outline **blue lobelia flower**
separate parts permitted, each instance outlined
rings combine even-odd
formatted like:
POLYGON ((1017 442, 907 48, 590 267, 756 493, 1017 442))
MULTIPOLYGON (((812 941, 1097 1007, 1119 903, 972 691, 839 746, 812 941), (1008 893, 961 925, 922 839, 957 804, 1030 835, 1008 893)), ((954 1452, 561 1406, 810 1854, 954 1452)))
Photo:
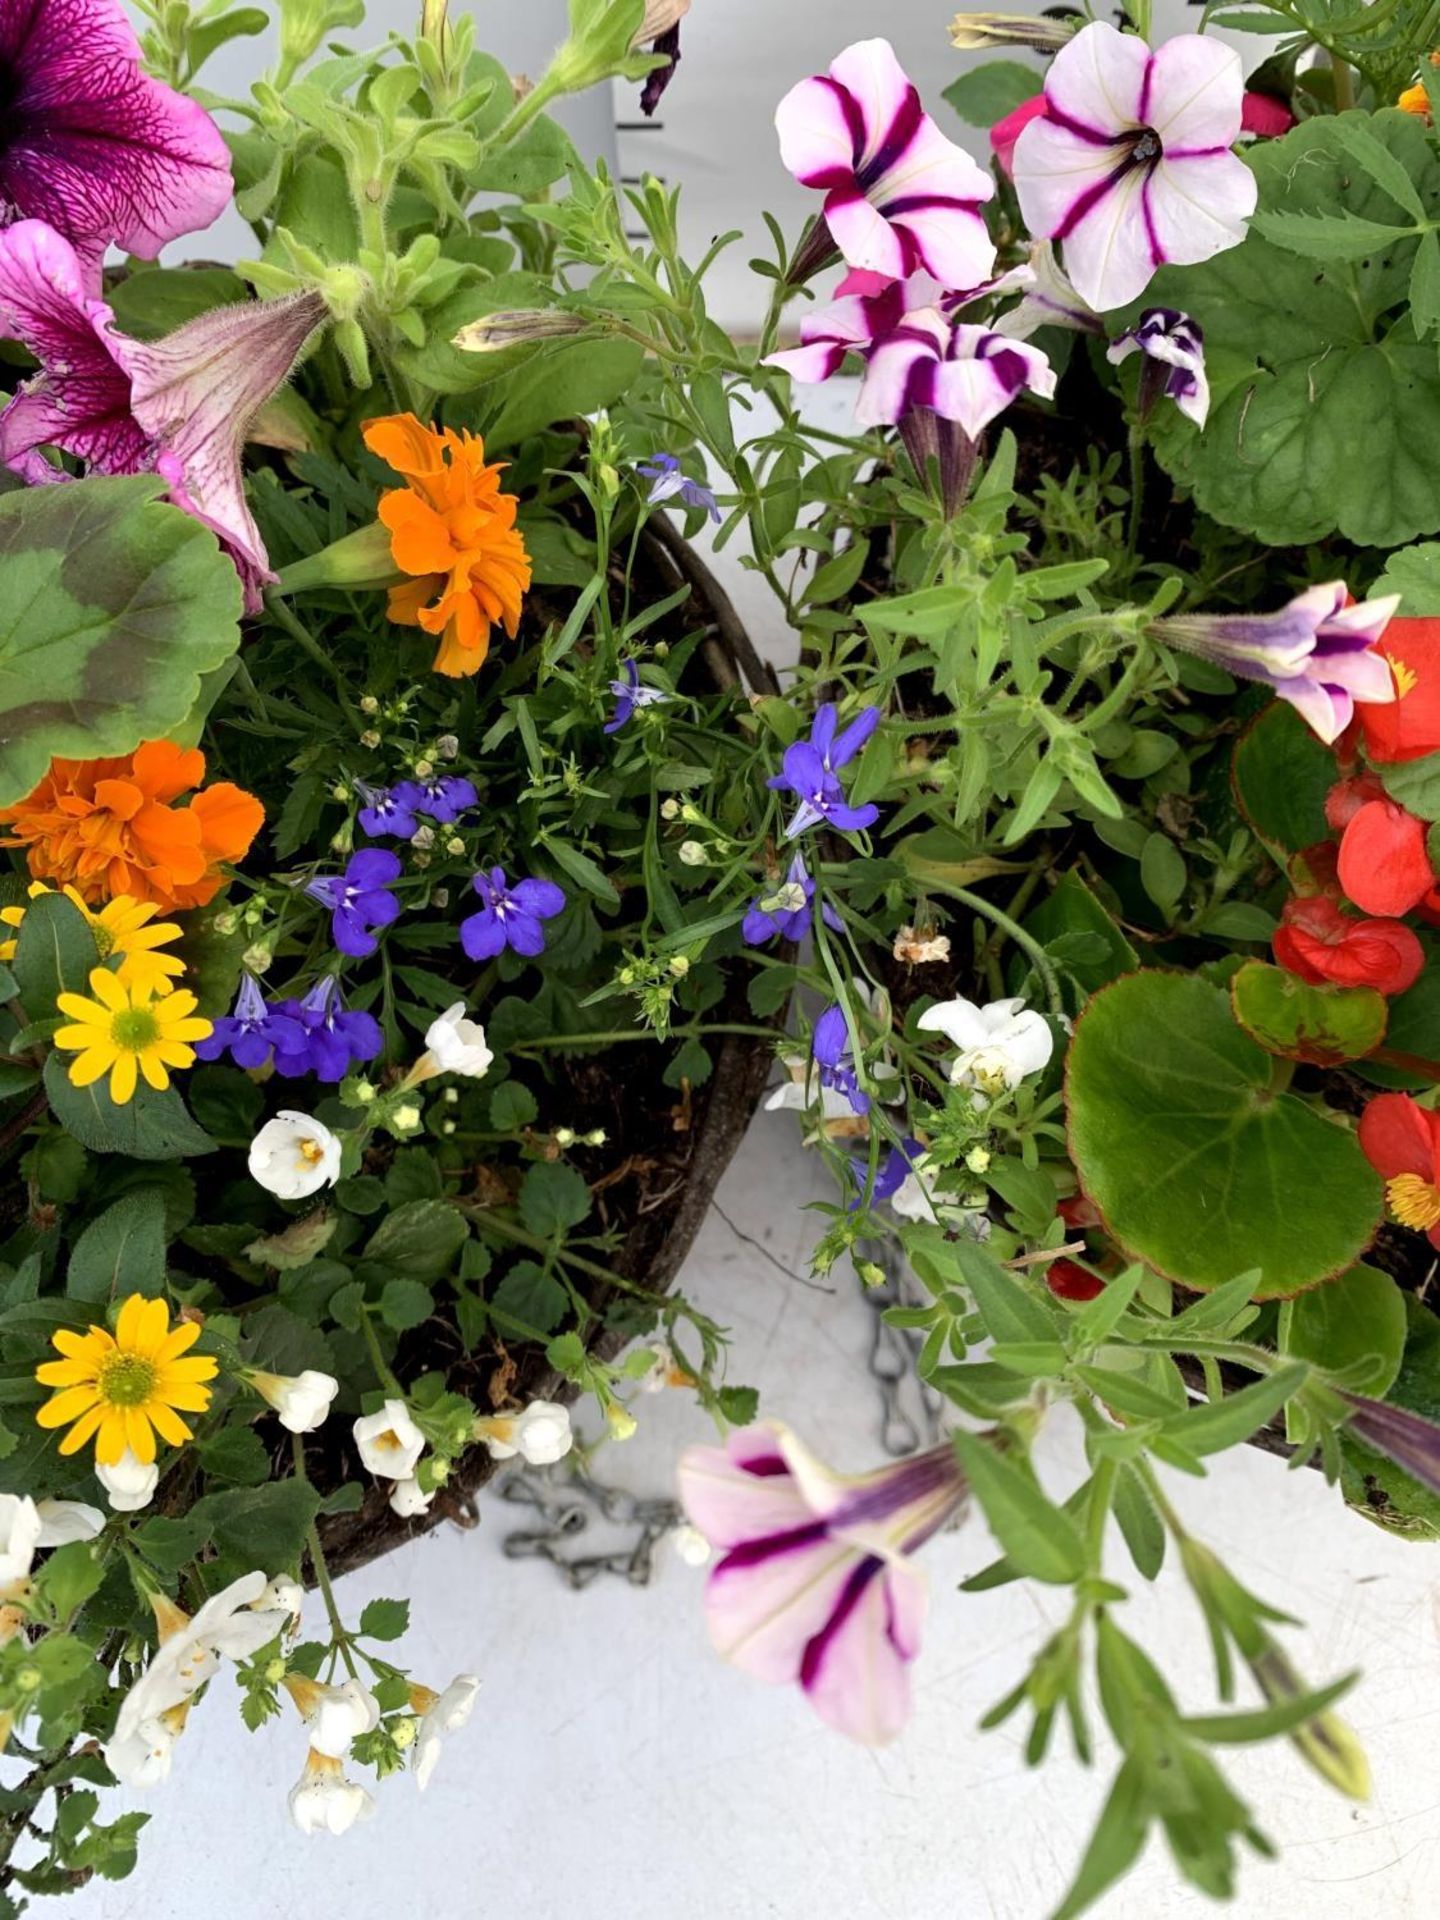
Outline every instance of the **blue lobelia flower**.
POLYGON ((288 999, 277 1003, 275 1013, 286 1018, 294 1030, 294 1041, 276 1042, 275 1072, 292 1079, 312 1072, 322 1082, 339 1083, 353 1066, 371 1061, 382 1051, 383 1037, 379 1023, 367 1012, 345 1009, 334 977, 326 975, 302 1000, 288 999))
POLYGON ((850 1038, 843 1009, 837 1002, 828 1007, 816 1022, 812 1038, 812 1055, 818 1068, 821 1088, 829 1088, 843 1095, 856 1113, 869 1113, 870 1096, 859 1087, 850 1052, 850 1038))
MULTIPOLYGON (((749 945, 760 946, 777 937, 792 941, 800 941, 809 929, 815 882, 805 866, 803 855, 797 851, 792 860, 784 883, 771 892, 757 896, 742 921, 742 939, 749 945)), ((826 924, 837 932, 843 931, 843 924, 835 910, 825 902, 821 912, 826 924)))
POLYGON ((511 885, 500 866, 475 873, 471 884, 482 903, 481 909, 461 922, 460 933, 463 950, 473 961, 494 958, 507 947, 530 958, 544 951, 545 940, 542 922, 560 913, 566 904, 564 891, 552 881, 526 877, 511 885))
MULTIPOLYGON (((878 1167, 869 1200, 872 1206, 888 1200, 898 1191, 914 1168, 914 1163, 925 1151, 917 1139, 907 1135, 890 1148, 878 1167)), ((859 1191, 848 1205, 848 1211, 856 1211, 863 1203, 869 1168, 868 1154, 851 1156, 850 1166, 859 1191)))
POLYGON ((688 506, 705 511, 716 523, 722 518, 714 492, 683 473, 677 456, 669 453, 661 453, 637 464, 636 472, 651 483, 646 496, 650 504, 657 505, 676 497, 688 506))
POLYGON ((353 853, 343 874, 316 877, 304 888, 307 894, 332 910, 332 936, 337 949, 348 956, 363 957, 375 953, 377 945, 373 930, 391 923, 399 916, 400 905, 389 889, 402 873, 400 857, 388 850, 369 848, 353 853))
POLYGON ((837 770, 856 757, 881 722, 879 708, 866 706, 837 737, 837 708, 828 702, 816 712, 809 741, 795 741, 784 753, 781 772, 766 782, 772 790, 793 792, 800 803, 784 833, 787 840, 821 823, 845 833, 867 828, 879 818, 879 809, 872 802, 859 807, 849 806, 837 770))
POLYGON ((357 817, 361 830, 372 838, 391 837, 409 839, 417 829, 416 808, 403 790, 404 782, 393 788, 376 788, 357 780, 354 786, 366 803, 359 811, 357 817))
POLYGON ((607 734, 614 733, 627 724, 638 709, 667 702, 671 696, 663 690, 644 686, 640 682, 638 665, 633 658, 623 662, 624 679, 609 682, 610 690, 616 701, 615 713, 602 730, 607 734))
POLYGON ((439 775, 423 780, 408 780, 398 783, 394 791, 395 798, 402 801, 412 813, 424 815, 439 824, 451 824, 465 811, 478 804, 478 796, 474 784, 465 777, 452 775, 439 775))
POLYGON ((253 977, 246 973, 242 978, 232 1013, 215 1019, 211 1035, 195 1044, 196 1057, 207 1062, 217 1062, 228 1052, 235 1065, 247 1070, 259 1069, 268 1064, 273 1051, 300 1044, 302 1033, 297 1023, 277 1009, 267 1006, 253 977))

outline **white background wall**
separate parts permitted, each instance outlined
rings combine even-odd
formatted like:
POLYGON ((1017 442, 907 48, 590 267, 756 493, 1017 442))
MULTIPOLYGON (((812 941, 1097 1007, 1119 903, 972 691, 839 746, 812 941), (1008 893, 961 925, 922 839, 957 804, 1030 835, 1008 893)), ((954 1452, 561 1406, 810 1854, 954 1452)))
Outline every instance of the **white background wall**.
MULTIPOLYGON (((1033 1586, 966 1598, 956 1584, 994 1553, 978 1521, 928 1550, 935 1597, 911 1730, 892 1750, 867 1754, 825 1731, 796 1695, 764 1689, 718 1665, 705 1645, 698 1574, 664 1552, 656 1585, 643 1593, 609 1581, 575 1596, 540 1562, 507 1563, 499 1544, 524 1516, 490 1497, 478 1532, 430 1537, 341 1585, 353 1613, 376 1593, 413 1597, 409 1658, 431 1685, 472 1668, 484 1681, 476 1714, 421 1801, 407 1777, 386 1785, 375 1822, 340 1841, 305 1839, 287 1825, 283 1798, 304 1757, 293 1723, 245 1734, 227 1677, 193 1715, 171 1783, 144 1802, 156 1815, 132 1881, 80 1896, 86 1920, 231 1920, 503 1914, 546 1920, 601 1910, 643 1920, 831 1920, 1044 1920, 1076 1863, 1105 1782, 1066 1760, 1031 1774, 1012 1729, 979 1737, 976 1720, 1015 1680, 1059 1614, 1057 1596, 1033 1586)), ((1318 1478, 1248 1451, 1173 1491, 1196 1532, 1225 1550, 1239 1577, 1307 1622, 1292 1644, 1303 1668, 1318 1680, 1361 1665, 1367 1675, 1347 1707, 1373 1757, 1375 1800, 1356 1810, 1315 1781, 1288 1749, 1238 1757, 1234 1773, 1283 1851, 1278 1866, 1247 1862, 1236 1911, 1245 1916, 1427 1920, 1440 1909, 1439 1658, 1434 1551, 1397 1544, 1343 1510, 1318 1478)), ((655 131, 622 135, 621 164, 684 182, 688 242, 697 250, 730 225, 748 232, 714 300, 718 316, 741 325, 757 310, 743 260, 760 244, 756 208, 769 204, 793 231, 810 206, 780 170, 769 119, 779 93, 855 37, 886 31, 932 103, 961 66, 944 39, 944 0, 697 0, 684 29, 685 59, 655 131)), ((734 1332, 734 1372, 840 1465, 858 1469, 878 1456, 874 1402, 864 1368, 870 1314, 842 1282, 819 1291, 802 1279, 816 1224, 802 1206, 826 1190, 786 1118, 761 1116, 719 1197, 724 1213, 796 1278, 787 1279, 714 1213, 683 1278, 687 1292, 734 1332)), ((1167 1573, 1137 1603, 1133 1628, 1197 1709, 1211 1700, 1203 1638, 1185 1589, 1167 1573)), ((680 1445, 710 1437, 687 1395, 641 1402, 641 1435, 603 1458, 601 1471, 647 1494, 667 1491, 680 1445)), ((1206 1910, 1153 1847, 1137 1873, 1098 1910, 1104 1920, 1165 1920, 1206 1910)), ((538 72, 558 6, 482 5, 482 34, 514 67, 538 72)), ((1062 1496, 1081 1472, 1074 1436, 1060 1420, 1043 1448, 1047 1484, 1062 1496)), ((604 144, 605 113, 575 122, 577 138, 604 144)), ((401 24, 412 9, 390 0, 372 18, 401 24)), ((1166 0, 1172 30, 1195 17, 1166 0)), ((621 120, 635 120, 633 92, 617 103, 621 120)))

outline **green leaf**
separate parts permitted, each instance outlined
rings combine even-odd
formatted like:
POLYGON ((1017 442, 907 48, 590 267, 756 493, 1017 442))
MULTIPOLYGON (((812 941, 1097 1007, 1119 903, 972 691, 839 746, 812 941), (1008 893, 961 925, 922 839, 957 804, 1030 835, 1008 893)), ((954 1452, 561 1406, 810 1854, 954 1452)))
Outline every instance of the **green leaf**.
POLYGON ((144 740, 162 738, 183 720, 199 696, 201 675, 221 665, 238 647, 241 594, 236 569, 207 528, 161 499, 166 483, 156 475, 91 478, 69 485, 29 488, 0 496, 0 564, 7 587, 0 613, 0 806, 29 793, 56 755, 83 758, 127 753, 144 740))
POLYGON ((1083 1539, 1073 1520, 1050 1501, 1024 1467, 974 1435, 957 1431, 953 1437, 965 1472, 993 1532, 1007 1559, 1023 1574, 1050 1584, 1070 1584, 1082 1577, 1089 1561, 1083 1539))
POLYGON ((395 1155, 386 1173, 384 1184, 385 1198, 392 1210, 412 1201, 438 1199, 443 1193, 443 1180, 439 1166, 433 1155, 422 1147, 401 1148, 395 1155))
POLYGON ((449 1271, 460 1248, 468 1236, 468 1223, 452 1205, 442 1200, 416 1200, 399 1207, 380 1224, 364 1249, 365 1259, 378 1262, 407 1278, 424 1282, 435 1281, 449 1271))
POLYGON ((1112 1498, 1112 1509, 1134 1564, 1145 1580, 1155 1580, 1163 1565, 1166 1542, 1165 1529, 1141 1474, 1133 1464, 1122 1461, 1117 1468, 1112 1498))
POLYGON ((1427 822, 1440 821, 1440 753, 1430 753, 1411 760, 1383 766, 1378 770, 1387 794, 1397 803, 1427 822))
POLYGON ((1381 1185, 1351 1134, 1291 1092, 1272 1090, 1273 1060, 1233 1022, 1226 992, 1194 976, 1145 971, 1125 977, 1095 996, 1077 1025, 1068 1060, 1069 1145, 1085 1190, 1128 1255, 1197 1290, 1208 1290, 1251 1268, 1260 1268, 1257 1298, 1290 1295, 1349 1268, 1368 1243, 1381 1213, 1381 1185))
POLYGON ((547 852, 572 880, 605 905, 615 907, 620 904, 619 895, 614 886, 594 860, 561 836, 552 836, 544 839, 543 843, 547 852))
POLYGON ((1398 592, 1402 598, 1398 613, 1405 617, 1432 617, 1440 615, 1440 542, 1423 542, 1392 554, 1373 590, 1373 598, 1398 592))
POLYGON ((66 1619, 83 1605, 98 1589, 104 1578, 104 1567, 92 1542, 76 1541, 59 1547, 47 1559, 38 1579, 46 1597, 62 1619, 66 1619))
POLYGON ((1310 1372, 1308 1364, 1298 1361, 1283 1366, 1221 1399, 1190 1408, 1167 1421, 1163 1432, 1193 1455, 1202 1456, 1240 1445, 1269 1421, 1304 1383, 1310 1372))
POLYGON ((561 1282, 535 1262, 526 1260, 515 1263, 500 1281, 489 1303, 497 1314, 510 1316, 541 1334, 549 1334, 566 1317, 570 1306, 569 1295, 561 1282))
POLYGON ((362 1610, 359 1621, 359 1631, 363 1636, 380 1641, 392 1641, 401 1638, 408 1629, 410 1609, 410 1601, 378 1598, 368 1602, 362 1610))
POLYGON ((1183 858, 1172 840, 1162 832, 1151 832, 1147 837, 1140 859, 1141 882, 1148 897, 1166 917, 1173 914, 1183 895, 1187 880, 1187 869, 1183 858))
POLYGON ((1266 706, 1239 739, 1234 750, 1232 777, 1237 803, 1254 832, 1283 855, 1299 851, 1330 836, 1324 812, 1325 797, 1338 776, 1334 757, 1290 704, 1277 700, 1266 706))
POLYGON ((152 1190, 142 1190, 124 1196, 88 1225, 75 1244, 66 1274, 66 1292, 70 1297, 91 1304, 118 1301, 136 1292, 152 1297, 164 1291, 166 1243, 163 1196, 152 1190))
POLYGON ((484 429, 486 447, 497 449, 521 443, 554 422, 591 415, 619 400, 633 385, 643 362, 643 349, 625 340, 584 338, 541 349, 505 379, 502 404, 484 429))
POLYGON ((1122 1763, 1075 1878, 1053 1920, 1076 1920, 1128 1871, 1142 1852, 1148 1832, 1148 1799, 1142 1762, 1132 1755, 1122 1763))
POLYGON ((1122 931, 1077 873, 1065 873, 1048 897, 1028 915, 1023 925, 1047 950, 1064 935, 1078 934, 1092 937, 1097 943, 1083 955, 1063 962, 1063 969, 1088 993, 1092 993, 1119 975, 1137 968, 1137 954, 1122 931))
POLYGON ((1246 156, 1259 187, 1259 209, 1245 242, 1199 266, 1163 268, 1145 292, 1144 305, 1173 305, 1193 314, 1204 326, 1212 405, 1205 432, 1197 434, 1175 412, 1155 418, 1152 444, 1171 477, 1193 490, 1200 509, 1272 546, 1304 545, 1337 531, 1358 544, 1393 547, 1440 528, 1440 391, 1433 343, 1420 337, 1407 306, 1419 239, 1411 232, 1351 260, 1308 258, 1266 236, 1267 223, 1293 242, 1301 228, 1274 225, 1272 216, 1348 217, 1394 227, 1401 184, 1428 221, 1440 214, 1440 164, 1424 127, 1411 115, 1386 110, 1309 118, 1281 139, 1257 143, 1246 156))
POLYGON ((100 964, 96 942, 84 915, 63 893, 49 892, 29 901, 18 934, 12 968, 21 999, 31 1020, 45 1019, 56 1013, 56 998, 61 991, 89 995, 89 973, 100 964))
POLYGON ((1349 988, 1310 985, 1285 969, 1253 959, 1241 966, 1229 982, 1233 1013, 1240 1026, 1269 1053, 1319 1066, 1334 1066, 1372 1054, 1385 1037, 1387 1008, 1384 996, 1369 986, 1349 988))
POLYGON ((1280 1351, 1342 1377, 1345 1389, 1383 1399, 1395 1381, 1404 1357, 1408 1326, 1405 1295, 1390 1275, 1361 1263, 1336 1280, 1285 1301, 1280 1308, 1277 1333, 1280 1351))
POLYGON ((529 1168, 522 1183, 519 1204, 522 1221, 530 1232, 547 1238, 581 1224, 589 1214, 591 1205, 589 1190, 582 1176, 574 1169, 561 1163, 539 1162, 529 1168))
POLYGON ((428 1288, 414 1279, 395 1279, 386 1283, 381 1296, 380 1311, 386 1325, 396 1332, 403 1332, 420 1325, 428 1318, 434 1307, 433 1296, 428 1288))
POLYGON ((1347 214, 1335 215, 1261 211, 1254 217, 1253 228, 1278 246, 1308 258, 1334 263, 1360 260, 1406 237, 1403 229, 1392 223, 1378 222, 1347 214))
POLYGON ((1063 1365, 1063 1351, 1056 1319, 1049 1310, 974 1240, 958 1239, 947 1246, 946 1252, 959 1267, 961 1278, 972 1297, 988 1334, 994 1341, 1019 1346, 1047 1346, 1057 1353, 1057 1365, 1063 1365))
POLYGON ((522 1083, 509 1079, 495 1089, 490 1099, 490 1126, 498 1131, 517 1130, 532 1124, 538 1116, 539 1108, 534 1096, 522 1083))
POLYGON ((1042 90, 1043 76, 1037 69, 1012 60, 988 61, 964 75, 942 91, 942 96, 967 125, 987 130, 1042 90))
POLYGON ((308 1529, 318 1510, 320 1495, 310 1483, 293 1477, 250 1488, 239 1488, 205 1496, 191 1510, 186 1521, 199 1529, 201 1539, 213 1542, 219 1556, 213 1574, 215 1587, 257 1567, 272 1575, 295 1567, 308 1529))
POLYGON ((185 1159, 214 1151, 215 1142, 192 1120, 174 1086, 159 1092, 140 1082, 130 1102, 120 1106, 110 1099, 105 1080, 80 1089, 71 1084, 63 1059, 52 1053, 45 1063, 44 1082, 53 1115, 83 1147, 97 1152, 122 1154, 141 1160, 185 1159))
POLYGON ((199 1459, 206 1473, 212 1480, 247 1487, 261 1486, 269 1479, 270 1458, 260 1437, 248 1425, 228 1427, 198 1445, 199 1459))

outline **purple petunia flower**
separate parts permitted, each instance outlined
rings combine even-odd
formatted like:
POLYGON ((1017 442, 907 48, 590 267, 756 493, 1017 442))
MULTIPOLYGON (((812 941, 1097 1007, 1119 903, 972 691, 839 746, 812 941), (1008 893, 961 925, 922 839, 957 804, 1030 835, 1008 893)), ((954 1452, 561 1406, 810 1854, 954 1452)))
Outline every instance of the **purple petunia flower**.
POLYGON ((402 864, 395 852, 369 847, 352 854, 343 875, 317 876, 304 888, 307 894, 332 910, 332 936, 338 951, 355 958, 373 954, 378 946, 372 930, 392 923, 400 913, 399 903, 388 889, 401 876, 402 864))
POLYGON ((782 760, 782 772, 766 781, 769 789, 794 793, 801 802, 784 833, 787 840, 821 823, 843 832, 859 831, 872 825, 879 817, 879 808, 870 802, 860 807, 849 806, 836 770, 855 757, 880 724, 880 709, 866 706, 837 738, 837 708, 828 702, 816 712, 809 741, 797 741, 787 748, 782 760))
POLYGON ((232 1013, 216 1019, 209 1037, 195 1043, 196 1056, 206 1062, 218 1061, 228 1052, 235 1065, 247 1070, 260 1069, 269 1063, 273 1050, 300 1045, 303 1038, 301 1027, 282 1011, 267 1006, 253 977, 246 973, 242 979, 232 1013))
POLYGON ((812 1036, 812 1052, 821 1086, 842 1094, 856 1113, 869 1113, 870 1096, 861 1089, 855 1074, 850 1048, 850 1037, 843 1010, 838 1003, 832 1005, 817 1019, 812 1036))
POLYGON ((1137 410, 1142 423, 1161 394, 1175 401, 1179 411, 1202 429, 1206 423, 1210 397, 1205 365, 1203 329, 1198 321, 1180 310, 1165 308, 1144 309, 1135 326, 1119 335, 1109 346, 1106 358, 1116 365, 1137 351, 1145 356, 1138 393, 1137 410))
POLYGON ((935 307, 913 311, 869 352, 866 372, 856 404, 856 420, 862 425, 897 424, 913 413, 926 410, 961 427, 972 441, 1026 388, 1048 399, 1055 392, 1056 376, 1044 351, 980 325, 949 323, 935 307))
MULTIPOLYGON (((888 41, 878 38, 852 44, 834 59, 827 74, 801 80, 780 102, 775 117, 782 159, 801 184, 825 192, 823 215, 830 237, 851 266, 875 271, 897 281, 922 268, 948 288, 974 287, 993 269, 995 250, 979 206, 994 195, 994 181, 930 119, 888 41)), ((814 249, 801 248, 807 258, 791 265, 792 280, 800 279, 814 249)))
POLYGON ((345 1009, 334 976, 326 976, 302 1000, 290 999, 279 1002, 274 1012, 288 1018, 294 1038, 276 1044, 275 1071, 288 1079, 312 1073, 322 1082, 339 1083, 355 1064, 371 1062, 383 1049, 383 1034, 377 1021, 367 1012, 345 1009))
POLYGON ((145 74, 136 33, 118 0, 0 0, 0 69, 4 75, 5 133, 0 146, 0 204, 6 221, 41 219, 69 240, 85 260, 91 286, 98 290, 99 261, 109 243, 151 260, 167 241, 210 225, 226 207, 232 192, 229 152, 218 127, 200 105, 145 74))
POLYGON ((623 663, 624 679, 610 681, 610 690, 616 701, 615 713, 602 730, 607 734, 614 733, 628 723, 637 709, 665 703, 671 695, 660 689, 643 686, 640 681, 638 665, 632 657, 623 663))
MULTIPOLYGON (((919 1140, 907 1135, 897 1144, 891 1147, 877 1169, 869 1200, 872 1206, 891 1199, 904 1184, 924 1150, 919 1140)), ((850 1167, 859 1190, 846 1209, 852 1212, 858 1210, 864 1202, 866 1185, 869 1173, 868 1155, 851 1155, 850 1167)))
POLYGON ((690 507, 703 510, 717 523, 722 517, 715 495, 711 490, 683 473, 678 458, 670 453, 661 453, 637 464, 636 472, 651 483, 646 498, 652 506, 677 497, 690 507))
POLYGON ((366 803, 358 812, 357 819, 362 830, 372 838, 393 837, 407 840, 415 833, 418 823, 413 802, 403 792, 404 782, 392 788, 376 788, 356 779, 355 787, 366 803))
POLYGON ((1280 610, 1266 614, 1183 615, 1157 620, 1150 631, 1167 643, 1209 660, 1236 676, 1270 685, 1278 695, 1294 705, 1322 741, 1331 745, 1351 722, 1356 701, 1383 705, 1396 697, 1395 682, 1386 657, 1374 649, 1400 602, 1394 594, 1351 606, 1343 581, 1308 587, 1280 610))
POLYGON ((309 338, 327 319, 324 297, 312 291, 208 311, 158 341, 142 342, 116 331, 110 306, 88 293, 84 266, 67 240, 40 221, 25 221, 0 232, 0 330, 24 343, 41 363, 42 372, 22 385, 0 415, 0 460, 34 485, 65 478, 40 450, 52 446, 85 461, 91 474, 158 473, 166 480, 173 503, 214 531, 234 561, 245 589, 247 612, 259 611, 263 585, 274 578, 260 533, 246 500, 240 460, 245 433, 254 415, 284 381, 309 338))
POLYGON ((437 775, 427 779, 401 781, 392 791, 393 797, 415 814, 422 815, 438 823, 451 824, 465 811, 477 805, 478 797, 475 786, 468 778, 450 775, 437 775))
MULTIPOLYGON (((802 854, 797 851, 792 860, 784 883, 773 892, 756 898, 742 921, 742 937, 746 944, 760 946, 777 937, 798 942, 809 929, 815 882, 806 867, 802 854)), ((829 903, 822 903, 822 917, 835 932, 843 932, 843 923, 829 903)))
POLYGON ((471 884, 482 903, 481 910, 461 921, 460 934, 464 952, 474 961, 497 957, 507 946, 517 953, 531 958, 543 952, 545 943, 542 923, 560 913, 566 904, 564 891, 552 881, 524 877, 512 886, 499 866, 475 874, 471 884))

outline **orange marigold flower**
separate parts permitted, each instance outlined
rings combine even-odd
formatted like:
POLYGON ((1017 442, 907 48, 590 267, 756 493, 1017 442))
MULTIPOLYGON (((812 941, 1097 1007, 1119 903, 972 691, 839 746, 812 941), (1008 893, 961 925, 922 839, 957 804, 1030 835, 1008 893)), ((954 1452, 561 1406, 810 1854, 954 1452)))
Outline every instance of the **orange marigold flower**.
POLYGON ((1430 116, 1429 98, 1425 86, 1418 82, 1402 91, 1396 102, 1400 110, 1428 120, 1430 116))
POLYGON ((194 793, 185 808, 172 804, 204 781, 205 759, 201 752, 161 741, 145 743, 128 756, 80 761, 55 758, 47 775, 25 799, 0 811, 0 824, 12 830, 0 844, 26 847, 30 874, 52 885, 73 886, 87 903, 123 895, 167 909, 206 906, 226 881, 221 864, 243 858, 263 823, 265 810, 257 799, 227 781, 194 793))
POLYGON ((474 674, 487 656, 492 624, 515 636, 532 565, 516 525, 517 499, 498 486, 503 463, 485 465, 484 442, 476 435, 426 427, 411 413, 370 420, 362 430, 367 447, 406 480, 406 486, 382 494, 378 518, 390 533, 393 564, 412 579, 390 591, 388 610, 390 619, 442 637, 433 670, 453 678, 474 674))

